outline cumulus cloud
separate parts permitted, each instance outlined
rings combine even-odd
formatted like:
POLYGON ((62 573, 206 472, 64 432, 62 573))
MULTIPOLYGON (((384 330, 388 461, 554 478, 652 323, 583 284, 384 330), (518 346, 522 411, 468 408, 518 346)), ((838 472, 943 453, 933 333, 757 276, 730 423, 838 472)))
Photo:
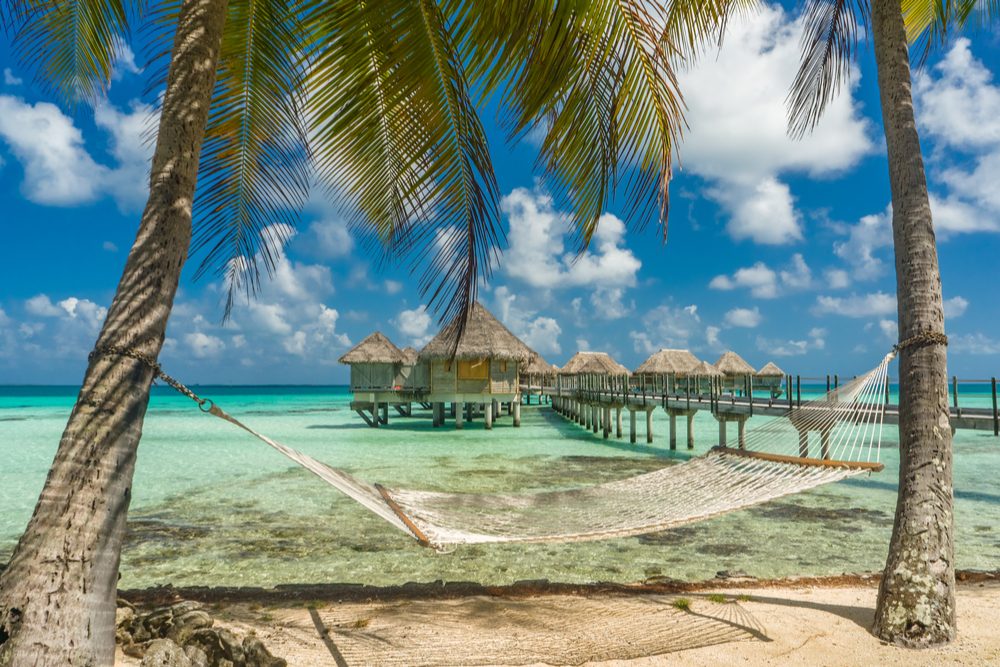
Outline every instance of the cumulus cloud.
POLYGON ((863 117, 852 93, 860 78, 856 69, 852 75, 852 89, 844 92, 828 108, 816 131, 799 142, 787 137, 785 97, 799 65, 803 18, 792 19, 781 7, 765 6, 745 19, 732 19, 720 52, 707 54, 693 67, 679 76, 688 109, 687 118, 690 125, 678 152, 685 168, 714 184, 707 193, 730 214, 727 230, 733 238, 773 245, 791 243, 802 239, 801 222, 790 187, 779 179, 783 174, 806 173, 813 177, 831 176, 850 168, 873 149, 868 121, 863 117))
POLYGON ((497 316, 504 324, 528 346, 542 355, 551 355, 560 354, 562 350, 559 340, 562 328, 554 317, 539 315, 537 310, 525 303, 521 295, 515 294, 508 286, 500 285, 493 292, 497 316))
MULTIPOLYGON (((696 304, 680 307, 664 304, 647 312, 642 319, 644 330, 634 330, 629 333, 635 352, 646 355, 651 354, 663 348, 685 348, 691 346, 692 341, 699 341, 706 336, 696 304)), ((718 333, 717 328, 713 336, 717 339, 718 333)))
POLYGON ((552 198, 543 193, 518 187, 502 199, 501 206, 509 221, 508 248, 504 254, 504 269, 509 277, 537 288, 554 289, 587 286, 618 288, 634 286, 641 263, 624 244, 626 228, 620 219, 609 213, 602 215, 588 251, 579 257, 574 253, 566 251, 565 237, 569 231, 567 215, 554 209, 552 198))
POLYGON ((960 296, 956 296, 949 299, 945 299, 943 303, 944 314, 946 318, 957 318, 963 315, 967 310, 969 303, 966 299, 960 296))
POLYGON ((114 167, 97 162, 87 150, 81 130, 55 105, 45 102, 29 103, 18 97, 0 94, 0 137, 23 166, 24 174, 21 190, 25 197, 35 203, 53 206, 71 206, 93 202, 104 196, 111 196, 122 210, 134 210, 144 202, 147 185, 149 148, 143 141, 143 131, 153 116, 153 110, 145 104, 133 103, 128 111, 120 111, 107 103, 94 108, 95 123, 110 136, 109 152, 116 162, 114 167))
POLYGON ((189 352, 196 358, 201 359, 209 358, 218 356, 225 348, 225 344, 220 338, 200 332, 192 332, 184 335, 183 339, 188 348, 189 352))
POLYGON ((820 315, 829 314, 855 318, 884 316, 894 314, 897 308, 895 295, 878 292, 861 295, 853 294, 848 297, 841 297, 819 296, 813 310, 814 314, 820 315))
POLYGON ((811 351, 821 350, 825 348, 825 330, 821 328, 812 328, 805 339, 774 339, 758 336, 755 342, 758 350, 777 357, 799 356, 804 355, 811 351))
POLYGON ((3 71, 3 76, 4 84, 10 86, 18 86, 23 83, 23 79, 15 75, 10 67, 5 67, 3 71))
POLYGON ((730 310, 725 314, 724 319, 725 323, 732 327, 755 328, 760 324, 763 318, 758 308, 755 307, 751 309, 747 308, 735 308, 730 310))
POLYGON ((995 339, 983 333, 975 333, 973 334, 962 334, 950 336, 949 341, 949 347, 951 351, 958 353, 978 355, 989 355, 1000 354, 1000 339, 995 339))
POLYGON ((434 334, 432 330, 433 320, 425 305, 421 304, 418 308, 402 310, 393 321, 394 326, 407 340, 406 345, 420 349, 430 341, 434 334))
POLYGON ((114 243, 110 241, 104 241, 102 244, 102 249, 108 252, 114 253, 118 251, 118 246, 114 243))
POLYGON ((797 253, 792 256, 788 265, 779 271, 774 271, 763 262, 758 262, 751 266, 738 269, 731 276, 723 275, 715 276, 709 283, 710 289, 723 290, 748 289, 755 298, 772 299, 787 291, 806 289, 812 286, 812 273, 801 254, 797 253))
POLYGON ((323 196, 319 188, 313 187, 310 192, 310 197, 303 211, 303 220, 313 219, 308 224, 305 230, 294 242, 294 248, 305 255, 319 259, 328 260, 341 258, 349 256, 355 247, 355 242, 348 228, 347 220, 342 210, 323 196))

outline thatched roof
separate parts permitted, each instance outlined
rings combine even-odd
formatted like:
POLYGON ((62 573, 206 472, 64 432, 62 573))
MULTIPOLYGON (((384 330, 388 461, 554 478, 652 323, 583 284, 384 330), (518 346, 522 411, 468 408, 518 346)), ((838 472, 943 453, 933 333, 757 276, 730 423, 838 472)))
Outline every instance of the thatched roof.
POLYGON ((602 352, 578 352, 567 362, 560 372, 564 374, 596 374, 619 375, 629 375, 629 371, 606 353, 602 352))
POLYGON ((527 366, 521 370, 521 374, 540 375, 549 375, 558 372, 558 368, 544 360, 541 355, 534 353, 533 357, 527 366))
POLYGON ((457 317, 447 324, 423 349, 419 354, 420 360, 432 360, 451 359, 453 355, 458 359, 477 359, 490 358, 528 363, 534 353, 490 313, 487 309, 477 302, 473 306, 469 314, 464 331, 456 347, 455 343, 459 328, 460 321, 457 317))
POLYGON ((681 375, 688 374, 694 367, 698 365, 699 361, 690 351, 678 349, 662 349, 652 355, 639 366, 634 372, 638 374, 648 373, 653 374, 670 374, 681 375))
POLYGON ((783 377, 787 374, 773 362, 769 362, 757 372, 757 376, 768 377, 783 377))
POLYGON ((404 355, 402 351, 380 332, 376 331, 365 338, 356 346, 340 357, 339 361, 344 364, 367 363, 403 363, 404 355))
POLYGON ((752 375, 756 373, 755 369, 752 366, 736 353, 732 351, 726 351, 714 365, 725 374, 729 376, 748 375, 752 375))
POLYGON ((412 347, 407 347, 402 350, 403 358, 403 364, 407 366, 411 366, 415 365, 418 361, 418 351, 412 347))
POLYGON ((715 366, 705 361, 700 361, 687 375, 691 376, 714 377, 721 377, 726 375, 715 366))

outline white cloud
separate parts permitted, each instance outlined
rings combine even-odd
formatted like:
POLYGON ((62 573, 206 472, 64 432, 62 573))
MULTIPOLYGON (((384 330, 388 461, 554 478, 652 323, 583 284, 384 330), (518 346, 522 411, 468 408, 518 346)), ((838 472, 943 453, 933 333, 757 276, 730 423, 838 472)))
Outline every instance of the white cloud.
POLYGON ((312 257, 325 260, 341 258, 350 255, 356 244, 351 234, 343 211, 324 197, 320 189, 314 186, 311 190, 309 199, 304 209, 304 217, 315 215, 316 219, 310 222, 304 233, 297 238, 294 245, 295 249, 312 257))
POLYGON ((884 274, 883 260, 876 254, 878 250, 892 246, 891 205, 883 213, 864 216, 857 223, 849 228, 847 240, 834 243, 834 253, 851 266, 851 276, 856 280, 869 280, 884 274))
POLYGON ((401 282, 387 279, 384 283, 385 292, 389 295, 394 295, 402 291, 404 286, 401 282))
POLYGON ((195 358, 202 359, 217 357, 225 348, 225 343, 218 337, 198 332, 192 332, 184 335, 183 339, 190 352, 195 358))
POLYGON ((104 241, 102 244, 102 249, 106 251, 114 253, 118 251, 118 248, 116 244, 110 241, 104 241))
POLYGON ((55 206, 71 206, 93 202, 105 195, 111 195, 123 210, 133 210, 142 205, 146 197, 149 149, 143 142, 142 132, 154 113, 150 107, 134 102, 129 112, 122 112, 107 104, 99 105, 94 111, 96 124, 111 136, 109 151, 118 163, 113 168, 99 163, 87 151, 82 133, 73 120, 53 104, 42 102, 31 104, 17 97, 0 94, 0 139, 6 142, 25 170, 21 190, 27 199, 39 204, 55 206))
POLYGON ((824 273, 828 289, 842 289, 848 287, 850 284, 850 278, 847 271, 840 269, 827 269, 824 273))
MULTIPOLYGON (((732 19, 719 54, 707 53, 689 71, 681 72, 678 79, 688 108, 686 116, 690 126, 678 151, 684 168, 712 182, 708 195, 720 202, 731 216, 726 228, 732 237, 767 244, 791 243, 802 239, 801 223, 789 187, 778 178, 785 173, 806 173, 812 176, 829 176, 845 171, 873 149, 868 124, 849 90, 832 102, 816 130, 800 142, 787 137, 785 97, 799 65, 803 18, 792 20, 779 6, 765 6, 745 19, 732 19)), ((852 79, 852 90, 861 78, 855 69, 852 79)))
MULTIPOLYGON (((635 351, 641 354, 651 354, 663 348, 685 348, 690 346, 692 340, 700 339, 706 335, 697 311, 697 306, 692 304, 684 307, 675 307, 665 304, 648 311, 642 319, 644 330, 640 331, 633 330, 629 334, 635 351)), ((718 330, 713 336, 717 338, 718 330)))
POLYGON ((504 284, 493 290, 497 316, 509 329, 531 348, 543 355, 561 354, 562 349, 559 340, 562 330, 556 318, 539 315, 536 309, 524 304, 522 296, 514 293, 504 284))
POLYGON ((420 349, 430 341, 434 334, 431 328, 433 323, 432 316, 428 313, 426 305, 423 304, 413 309, 405 309, 398 314, 393 323, 400 333, 408 338, 408 345, 420 349))
POLYGON ((15 75, 9 66, 3 69, 3 76, 4 84, 10 86, 18 86, 23 83, 23 79, 15 75))
POLYGON ((44 317, 59 317, 63 312, 53 304, 49 296, 45 294, 40 294, 28 299, 25 303, 25 308, 27 312, 33 315, 44 317))
POLYGON ((508 247, 504 254, 504 269, 510 277, 524 282, 533 287, 552 289, 599 285, 606 288, 634 287, 641 263, 624 244, 625 224, 609 212, 601 216, 589 250, 579 257, 574 253, 566 251, 565 237, 569 230, 567 215, 554 210, 552 198, 546 194, 524 188, 517 188, 502 199, 501 206, 509 220, 508 247))
POLYGON ((778 275, 762 262, 758 262, 752 266, 738 269, 731 277, 723 275, 716 276, 709 284, 710 288, 720 290, 732 290, 738 288, 746 288, 750 290, 752 296, 760 298, 775 298, 778 294, 778 275))
POLYGON ((726 313, 724 319, 726 324, 732 327, 754 328, 758 326, 763 319, 758 308, 754 307, 753 309, 743 308, 734 308, 726 313))
POLYGON ((881 292, 862 295, 853 294, 848 297, 841 297, 819 296, 813 311, 816 315, 831 314, 855 318, 890 315, 895 313, 897 308, 895 295, 881 292))
POLYGON ((943 304, 944 314, 946 318, 957 318, 962 316, 967 310, 969 303, 966 299, 960 296, 957 296, 952 298, 944 300, 943 304))
POLYGON ((982 333, 976 333, 974 334, 963 334, 951 336, 949 340, 950 349, 954 352, 961 353, 979 355, 987 355, 1000 354, 1000 340, 992 338, 982 333))
POLYGON ((811 351, 825 350, 825 330, 820 328, 813 328, 806 339, 794 340, 772 339, 758 336, 756 340, 756 347, 761 351, 777 357, 798 356, 804 355, 811 351))
POLYGON ((750 290, 751 295, 757 298, 769 299, 778 297, 783 291, 807 289, 812 286, 812 273, 801 254, 796 253, 792 257, 787 267, 777 272, 768 267, 764 262, 758 262, 751 266, 738 269, 731 276, 719 275, 710 280, 709 287, 718 290, 731 290, 742 288, 750 290))

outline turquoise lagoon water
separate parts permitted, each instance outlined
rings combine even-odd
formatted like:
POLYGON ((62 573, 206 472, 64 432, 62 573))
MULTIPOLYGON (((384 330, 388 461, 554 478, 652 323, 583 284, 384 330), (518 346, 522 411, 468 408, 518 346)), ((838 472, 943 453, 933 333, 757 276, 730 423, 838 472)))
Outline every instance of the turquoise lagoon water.
MULTIPOLYGON (((200 413, 192 402, 157 386, 148 413, 138 459, 128 537, 121 568, 123 588, 161 584, 269 586, 298 583, 365 583, 379 585, 438 580, 500 583, 543 578, 564 582, 635 581, 657 576, 691 580, 710 578, 719 570, 742 570, 757 576, 821 575, 877 570, 884 564, 896 497, 898 461, 895 427, 885 427, 882 454, 887 470, 686 527, 647 536, 585 543, 530 545, 474 545, 439 554, 424 548, 272 450, 228 424, 200 413)), ((472 492, 531 491, 593 484, 656 469, 704 452, 718 440, 717 424, 708 412, 695 417, 696 450, 667 450, 667 414, 656 411, 654 446, 602 439, 562 419, 546 407, 523 407, 522 428, 514 429, 506 416, 488 433, 479 420, 460 430, 431 428, 428 412, 409 420, 391 415, 388 428, 370 429, 349 408, 349 395, 344 387, 198 387, 198 391, 259 430, 328 463, 389 486, 472 492)), ((75 397, 73 388, 0 387, 0 562, 8 558, 31 513, 75 397)), ((957 566, 972 569, 1000 569, 1000 439, 985 431, 959 431, 955 439, 957 566)), ((962 405, 989 404, 989 396, 964 395, 962 405)))

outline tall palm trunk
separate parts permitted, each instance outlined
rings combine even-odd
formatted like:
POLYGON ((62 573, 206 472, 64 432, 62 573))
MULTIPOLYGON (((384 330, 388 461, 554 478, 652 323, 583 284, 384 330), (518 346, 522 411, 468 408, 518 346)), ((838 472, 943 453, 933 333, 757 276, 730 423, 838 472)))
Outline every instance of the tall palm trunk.
MULTIPOLYGON (((886 641, 914 647, 930 646, 954 639, 955 625, 952 466, 952 439, 948 413, 946 350, 943 344, 923 342, 901 348, 899 357, 900 377, 899 419, 900 459, 898 502, 888 558, 880 587, 874 626, 874 633, 886 641)), ((887 146, 893 210, 892 222, 896 263, 899 335, 903 342, 919 334, 944 334, 944 318, 940 276, 926 180, 914 115, 907 44, 900 0, 872 0, 872 24, 883 120, 887 146)))
MULTIPOLYGON (((109 665, 113 663, 115 605, 119 564, 136 454, 153 376, 151 367, 129 357, 96 355, 91 361, 37 506, 6 570, 0 576, 0 666, 41 665, 109 665)), ((227 0, 184 0, 179 17, 151 171, 149 199, 114 299, 97 342, 98 349, 116 345, 155 360, 160 350, 191 236, 191 214, 200 153, 214 84, 227 0)))

